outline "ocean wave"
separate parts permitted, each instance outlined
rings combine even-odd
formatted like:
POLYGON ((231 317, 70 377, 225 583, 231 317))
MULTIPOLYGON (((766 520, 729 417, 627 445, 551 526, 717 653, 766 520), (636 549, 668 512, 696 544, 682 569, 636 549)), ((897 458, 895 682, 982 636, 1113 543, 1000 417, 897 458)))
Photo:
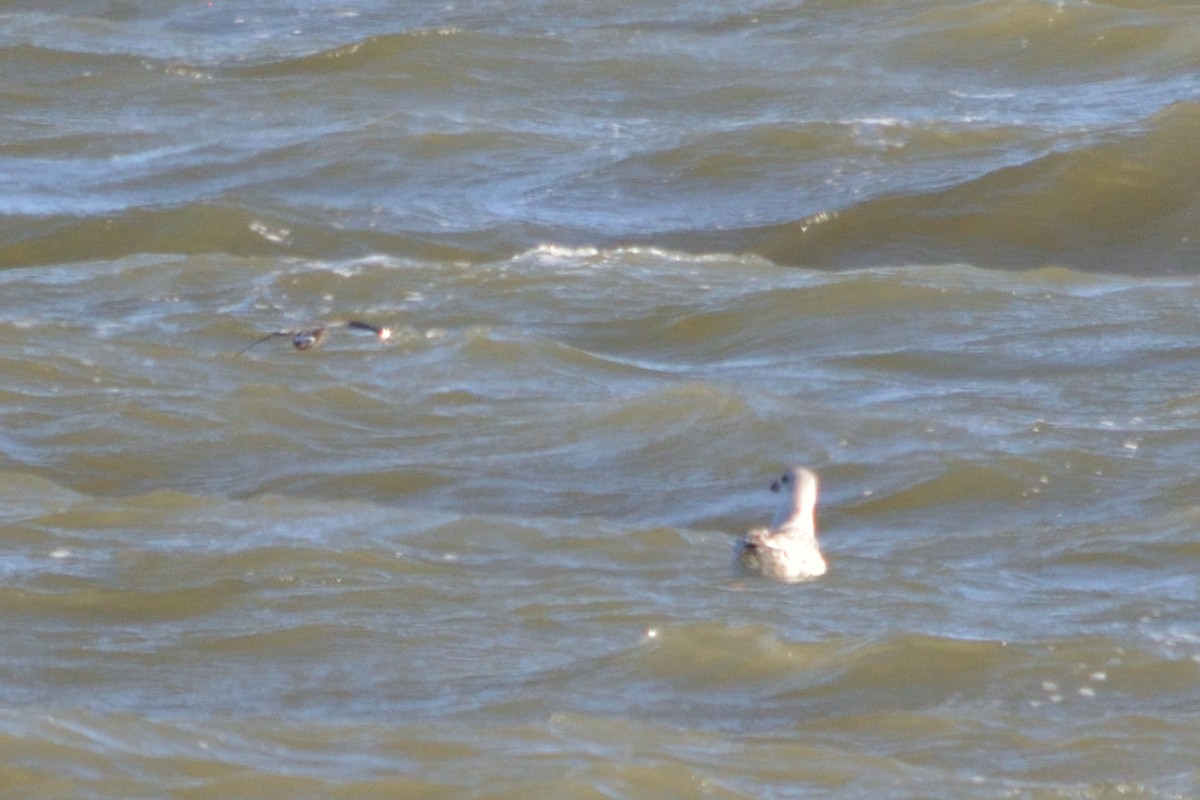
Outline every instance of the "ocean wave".
MULTIPOLYGON (((847 268, 891 264, 970 263, 984 267, 1029 268, 1058 265, 1086 271, 1150 274, 1195 273, 1200 267, 1200 234, 1194 221, 1200 214, 1200 164, 1194 157, 1194 140, 1200 128, 1200 103, 1180 103, 1148 120, 1143 128, 1075 149, 1051 153, 1030 162, 1003 168, 951 187, 922 192, 881 196, 786 223, 717 234, 695 234, 692 249, 750 251, 782 264, 824 268, 847 268)), ((690 236, 668 238, 674 245, 688 247, 690 236)))
POLYGON ((386 253, 431 261, 481 261, 504 258, 522 248, 514 242, 486 233, 457 236, 347 229, 314 216, 304 219, 226 204, 190 203, 168 208, 134 208, 96 216, 65 215, 0 217, 0 268, 112 259, 147 253, 198 254, 220 253, 245 257, 270 255, 301 258, 344 259, 386 253))

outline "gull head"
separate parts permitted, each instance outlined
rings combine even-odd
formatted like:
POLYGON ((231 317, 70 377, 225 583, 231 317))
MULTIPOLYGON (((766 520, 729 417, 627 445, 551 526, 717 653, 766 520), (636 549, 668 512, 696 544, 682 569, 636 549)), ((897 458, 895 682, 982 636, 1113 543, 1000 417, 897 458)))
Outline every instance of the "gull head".
POLYGON ((811 531, 815 529, 813 518, 818 495, 818 480, 814 471, 802 466, 791 467, 771 484, 771 491, 781 495, 780 502, 771 526, 773 529, 803 527, 811 531))
POLYGON ((785 495, 784 500, 788 497, 798 498, 805 497, 811 497, 815 506, 818 480, 815 472, 805 467, 797 466, 789 469, 771 483, 770 491, 785 495))

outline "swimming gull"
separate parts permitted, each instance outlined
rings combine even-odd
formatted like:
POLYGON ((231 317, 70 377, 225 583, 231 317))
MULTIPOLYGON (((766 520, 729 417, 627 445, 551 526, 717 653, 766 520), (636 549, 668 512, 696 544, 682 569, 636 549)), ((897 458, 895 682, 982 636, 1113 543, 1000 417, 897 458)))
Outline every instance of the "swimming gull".
POLYGON ((760 574, 790 582, 819 577, 827 571, 827 564, 818 547, 814 515, 818 492, 818 479, 813 471, 804 467, 792 467, 771 485, 771 490, 781 494, 779 507, 769 528, 752 529, 735 543, 735 565, 744 573, 760 574))

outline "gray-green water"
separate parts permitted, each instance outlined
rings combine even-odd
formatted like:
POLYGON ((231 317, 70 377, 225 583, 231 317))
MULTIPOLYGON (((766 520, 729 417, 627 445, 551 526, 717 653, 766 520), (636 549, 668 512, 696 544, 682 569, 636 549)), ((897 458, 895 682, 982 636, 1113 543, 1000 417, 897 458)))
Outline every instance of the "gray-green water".
POLYGON ((1192 797, 1200 790, 1200 478, 1198 199, 1200 13, 1185 5, 924 2, 903 3, 455 4, 412 10, 385 4, 174 4, 152 10, 114 2, 0 6, 0 687, 0 794, 7 798, 452 797, 1041 798, 1192 797), (731 577, 732 536, 771 518, 770 479, 788 463, 809 463, 823 476, 820 523, 830 574, 798 586, 731 577), (397 330, 389 341, 337 330, 323 349, 297 353, 283 337, 233 356, 264 332, 333 319, 362 319, 397 330))

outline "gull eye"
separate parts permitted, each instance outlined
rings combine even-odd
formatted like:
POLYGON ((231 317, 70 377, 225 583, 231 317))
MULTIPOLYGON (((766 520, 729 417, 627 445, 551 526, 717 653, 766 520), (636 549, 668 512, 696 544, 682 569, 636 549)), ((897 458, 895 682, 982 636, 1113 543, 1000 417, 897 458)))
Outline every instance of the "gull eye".
POLYGON ((786 484, 790 483, 790 475, 786 473, 780 477, 781 483, 786 484))

